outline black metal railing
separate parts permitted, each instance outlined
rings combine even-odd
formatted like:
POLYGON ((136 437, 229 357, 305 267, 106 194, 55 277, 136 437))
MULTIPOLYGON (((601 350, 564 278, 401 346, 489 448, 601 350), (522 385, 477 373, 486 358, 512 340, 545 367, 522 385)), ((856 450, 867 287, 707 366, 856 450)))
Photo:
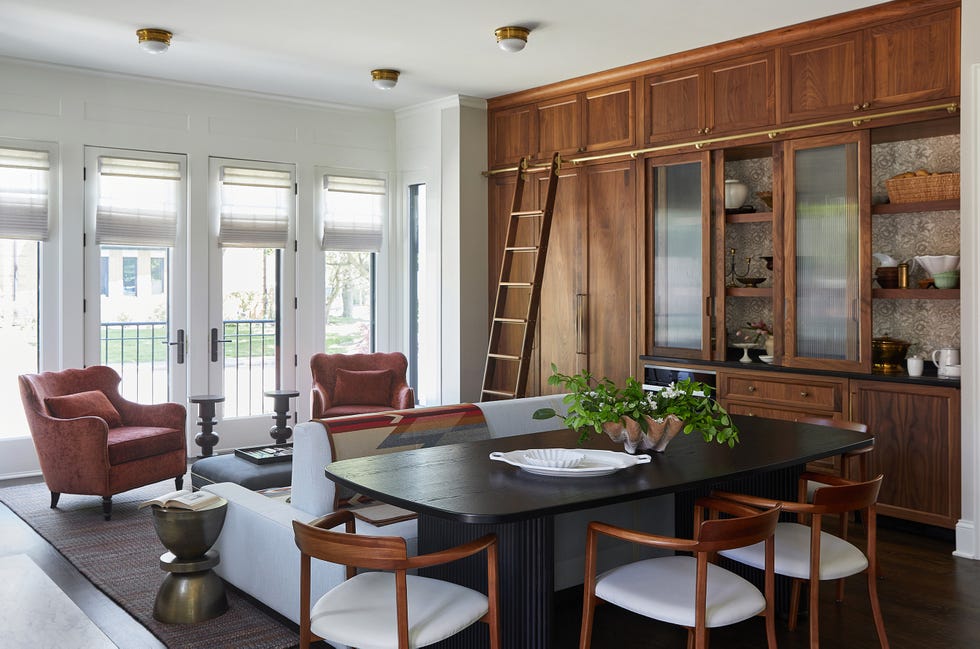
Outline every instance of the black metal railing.
POLYGON ((278 354, 276 332, 276 321, 272 319, 253 320, 224 320, 224 326, 225 352, 224 374, 225 416, 247 416, 265 412, 263 392, 276 389, 277 363, 278 354))
POLYGON ((122 378, 120 392, 128 399, 145 403, 157 403, 169 400, 169 347, 165 344, 168 340, 167 322, 101 322, 100 362, 114 368, 122 378))

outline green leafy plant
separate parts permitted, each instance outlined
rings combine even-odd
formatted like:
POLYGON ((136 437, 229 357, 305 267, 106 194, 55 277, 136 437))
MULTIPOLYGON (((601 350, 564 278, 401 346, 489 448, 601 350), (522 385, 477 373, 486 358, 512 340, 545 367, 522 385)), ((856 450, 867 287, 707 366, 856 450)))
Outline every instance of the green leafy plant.
POLYGON ((561 387, 569 393, 564 398, 568 415, 561 415, 552 408, 540 408, 532 414, 533 419, 562 418, 566 426, 579 433, 579 442, 584 442, 591 432, 603 434, 603 423, 622 422, 624 416, 636 421, 643 431, 647 431, 648 419, 662 420, 672 415, 686 423, 682 431, 686 434, 699 429, 706 441, 715 441, 733 446, 738 442, 738 430, 725 410, 715 401, 710 398, 711 388, 705 384, 687 379, 677 382, 658 392, 646 392, 639 381, 629 376, 623 388, 619 388, 608 378, 595 379, 587 370, 570 376, 559 372, 556 364, 551 364, 552 374, 548 380, 549 385, 561 387))

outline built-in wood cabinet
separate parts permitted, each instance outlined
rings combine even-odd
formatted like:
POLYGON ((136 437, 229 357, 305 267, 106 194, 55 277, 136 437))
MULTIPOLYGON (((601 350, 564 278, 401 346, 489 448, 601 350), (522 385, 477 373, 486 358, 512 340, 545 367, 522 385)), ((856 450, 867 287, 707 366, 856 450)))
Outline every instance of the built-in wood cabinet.
POLYGON ((851 419, 865 423, 875 436, 875 449, 872 455, 872 474, 881 473, 885 476, 878 499, 878 513, 914 521, 950 528, 954 527, 960 515, 960 391, 951 387, 916 386, 885 382, 852 380, 850 384, 851 396, 851 419))
POLYGON ((860 110, 864 95, 863 78, 863 39, 861 31, 785 46, 779 50, 780 72, 780 100, 779 123, 790 123, 827 118, 860 110))
POLYGON ((534 155, 535 160, 546 160, 557 151, 564 157, 584 151, 582 123, 582 109, 581 98, 578 94, 538 103, 534 107, 537 140, 534 155))
POLYGON ((649 76, 644 81, 644 131, 646 144, 683 140, 692 141, 704 136, 714 136, 764 127, 775 122, 775 70, 773 52, 766 52, 724 61, 694 69, 649 76))
POLYGON ((491 167, 501 167, 519 162, 521 158, 530 156, 532 152, 532 144, 531 140, 533 112, 531 106, 519 106, 490 113, 488 126, 490 147, 489 156, 491 167))
POLYGON ((537 103, 534 107, 536 141, 534 159, 540 161, 549 160, 556 151, 564 157, 635 146, 635 107, 634 84, 630 82, 590 90, 537 103))

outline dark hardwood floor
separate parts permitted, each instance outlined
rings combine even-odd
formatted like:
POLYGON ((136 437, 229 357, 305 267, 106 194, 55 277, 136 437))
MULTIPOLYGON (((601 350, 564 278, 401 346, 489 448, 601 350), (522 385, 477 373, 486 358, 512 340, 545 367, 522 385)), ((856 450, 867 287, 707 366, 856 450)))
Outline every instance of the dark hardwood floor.
MULTIPOLYGON (((966 649, 980 646, 980 562, 952 557, 953 544, 947 533, 929 534, 927 528, 920 530, 903 529, 895 525, 880 529, 880 564, 885 577, 879 581, 879 593, 891 647, 936 647, 944 649, 966 649)), ((63 557, 6 507, 0 504, 0 556, 21 553, 29 555, 121 649, 150 649, 163 646, 156 638, 84 578, 63 557)), ((834 586, 827 582, 821 590, 821 641, 822 647, 856 649, 879 647, 870 615, 864 576, 849 578, 844 604, 834 603, 834 586)), ((606 604, 597 610, 592 646, 596 649, 664 649, 685 647, 685 632, 681 629, 655 622, 606 604)), ((556 649, 577 648, 580 620, 581 588, 565 590, 558 594, 556 649)), ((738 625, 711 631, 712 648, 753 649, 764 646, 765 638, 761 617, 738 625)), ((796 633, 787 632, 784 619, 776 622, 780 648, 784 649, 808 648, 807 621, 804 616, 796 633)))

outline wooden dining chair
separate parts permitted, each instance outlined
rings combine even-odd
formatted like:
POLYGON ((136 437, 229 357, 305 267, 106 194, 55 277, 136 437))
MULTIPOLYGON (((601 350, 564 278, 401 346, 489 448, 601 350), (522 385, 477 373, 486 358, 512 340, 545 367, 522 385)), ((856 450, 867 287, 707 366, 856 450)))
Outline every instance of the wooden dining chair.
POLYGON ((415 649, 443 640, 481 620, 488 624, 491 649, 499 649, 497 585, 497 537, 491 534, 455 547, 424 555, 408 557, 405 540, 399 537, 355 535, 355 519, 350 511, 339 511, 306 524, 293 520, 295 541, 301 553, 300 649, 308 649, 313 639, 322 639, 334 644, 391 649, 415 649), (449 563, 484 551, 487 556, 488 591, 486 595, 472 589, 448 582, 410 574, 406 571, 449 563), (311 608, 311 558, 328 561, 347 566, 347 579, 324 595, 311 608), (345 532, 331 531, 339 525, 345 525, 345 532), (358 567, 369 571, 359 573, 358 567))
POLYGON ((773 534, 778 521, 778 507, 764 512, 732 502, 703 497, 696 502, 694 539, 684 539, 660 536, 622 528, 599 522, 591 522, 588 527, 583 614, 579 648, 590 649, 594 611, 597 601, 605 601, 650 618, 686 627, 688 631, 688 648, 704 649, 708 646, 708 628, 730 625, 761 614, 766 617, 766 635, 769 649, 776 647, 773 607, 774 578, 773 565, 773 534), (600 535, 612 536, 632 543, 677 552, 691 552, 693 556, 666 556, 629 563, 596 576, 596 555, 600 535), (711 556, 720 550, 758 543, 764 546, 766 573, 763 594, 747 580, 710 562, 711 556), (723 512, 735 517, 705 520, 705 512, 723 512))
MULTIPOLYGON (((805 473, 800 478, 800 493, 805 496, 806 482, 812 480, 826 485, 816 490, 812 503, 780 501, 739 494, 713 492, 712 496, 756 507, 779 507, 784 511, 797 514, 797 522, 780 522, 775 531, 775 573, 792 578, 789 629, 795 631, 802 583, 809 583, 809 628, 811 649, 819 648, 819 582, 826 580, 837 580, 863 572, 867 572, 869 597, 876 631, 882 649, 889 648, 877 592, 876 511, 876 503, 883 476, 879 475, 871 481, 857 482, 825 474, 805 473), (823 515, 836 515, 860 510, 865 517, 867 536, 866 553, 848 541, 822 530, 823 515)), ((720 551, 724 557, 758 568, 767 568, 767 548, 758 543, 750 546, 720 551)))

